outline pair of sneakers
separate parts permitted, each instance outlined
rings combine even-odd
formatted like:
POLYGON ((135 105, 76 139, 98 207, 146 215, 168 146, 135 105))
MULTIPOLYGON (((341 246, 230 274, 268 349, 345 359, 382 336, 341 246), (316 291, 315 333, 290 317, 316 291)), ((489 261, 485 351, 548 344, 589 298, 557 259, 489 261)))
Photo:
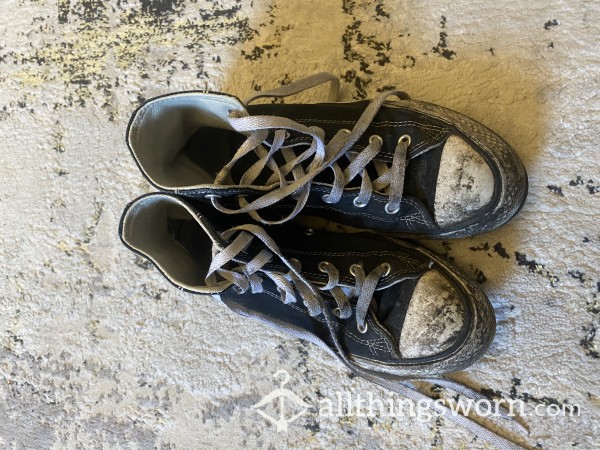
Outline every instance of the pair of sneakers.
MULTIPOLYGON (((243 101, 229 94, 201 91, 175 93, 149 100, 133 114, 127 132, 128 146, 143 175, 161 192, 142 196, 125 207, 119 236, 127 247, 153 262, 171 284, 190 292, 215 296, 234 312, 260 321, 290 335, 311 341, 333 354, 356 374, 416 400, 425 398, 404 380, 435 378, 435 382, 460 392, 463 387, 440 376, 468 367, 486 352, 495 335, 495 317, 491 304, 479 286, 444 259, 423 248, 398 238, 446 238, 473 235, 501 226, 517 213, 527 197, 527 172, 513 149, 494 132, 464 115, 433 104, 412 100, 402 91, 385 91, 371 101, 336 103, 340 84, 333 75, 321 73, 243 101), (330 104, 250 104, 259 97, 284 98, 324 83, 331 83, 330 104)), ((465 418, 468 427, 497 444, 498 437, 465 418)))

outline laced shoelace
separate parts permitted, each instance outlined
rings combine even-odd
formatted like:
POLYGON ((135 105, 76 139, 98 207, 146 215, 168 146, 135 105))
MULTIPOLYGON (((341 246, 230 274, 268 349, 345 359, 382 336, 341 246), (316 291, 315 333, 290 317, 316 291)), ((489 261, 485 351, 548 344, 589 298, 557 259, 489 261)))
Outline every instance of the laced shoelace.
MULTIPOLYGON (((206 284, 213 287, 219 283, 218 276, 230 282, 238 293, 250 292, 255 293, 263 292, 263 276, 267 276, 276 286, 284 303, 293 303, 301 299, 312 317, 322 315, 339 359, 354 373, 372 382, 399 394, 419 404, 425 404, 438 414, 463 426, 478 436, 504 450, 513 450, 532 447, 517 444, 474 421, 469 417, 459 414, 453 413, 451 409, 418 390, 408 378, 363 368, 348 357, 339 340, 333 319, 318 289, 302 275, 299 261, 292 259, 286 259, 270 236, 259 226, 249 224, 231 228, 220 235, 231 243, 222 250, 213 244, 213 259, 206 276, 206 284), (265 245, 250 261, 243 263, 236 261, 236 257, 247 249, 256 237, 265 245), (287 272, 269 269, 265 266, 276 258, 287 268, 287 272)), ((335 315, 346 318, 350 317, 352 309, 348 298, 358 297, 356 305, 356 317, 360 332, 366 332, 366 318, 370 301, 380 279, 389 273, 390 267, 383 264, 367 275, 361 265, 352 265, 351 272, 356 278, 354 287, 341 287, 339 281, 339 272, 331 262, 321 262, 319 269, 328 275, 328 282, 319 290, 329 291, 337 304, 335 315)), ((440 386, 475 400, 487 399, 482 394, 448 378, 420 378, 413 381, 421 381, 440 386)), ((508 415, 506 410, 500 408, 500 416, 504 419, 510 420, 521 433, 528 434, 527 429, 512 417, 508 415)))
MULTIPOLYGON (((308 127, 289 119, 275 116, 231 116, 227 119, 234 130, 249 136, 217 175, 213 184, 224 186, 231 177, 232 170, 245 156, 253 152, 258 160, 245 171, 239 181, 239 185, 265 189, 266 193, 251 201, 242 196, 238 197, 239 208, 233 209, 221 205, 218 194, 209 195, 215 208, 226 214, 248 213, 253 219, 266 224, 281 224, 295 217, 304 207, 308 199, 312 181, 328 167, 333 171, 334 179, 330 192, 322 196, 324 202, 332 204, 340 201, 345 189, 357 176, 361 177, 360 191, 353 201, 356 207, 365 207, 375 191, 386 194, 388 198, 385 208, 387 214, 399 213, 402 197, 407 159, 416 157, 429 149, 409 153, 410 135, 401 136, 394 150, 391 165, 375 159, 382 149, 383 141, 379 135, 370 136, 368 145, 361 151, 350 151, 365 132, 381 107, 389 97, 408 98, 402 91, 390 90, 379 95, 370 103, 352 129, 340 129, 328 143, 324 142, 324 131, 317 127, 308 127), (292 211, 280 220, 266 220, 256 212, 276 203, 291 195, 296 202, 292 211), (291 131, 305 135, 311 142, 288 142, 291 131), (272 173, 260 187, 254 184, 267 167, 272 173), (349 160, 343 171, 338 162, 343 155, 349 160), (373 166, 377 177, 372 181, 367 169, 369 165, 373 166), (274 158, 276 154, 282 155, 285 162, 280 166, 274 158), (297 155, 292 148, 309 145, 297 155), (302 164, 310 160, 305 170, 302 164), (272 133, 272 141, 267 140, 272 133)), ((330 95, 336 101, 339 93, 339 80, 330 73, 320 73, 278 89, 258 94, 245 101, 246 105, 260 97, 286 97, 328 82, 333 83, 330 95)))
MULTIPOLYGON (((284 303, 295 303, 299 294, 311 316, 317 316, 323 313, 322 301, 319 295, 301 273, 301 263, 296 259, 285 259, 272 239, 261 227, 250 224, 232 228, 222 233, 223 238, 230 240, 237 232, 237 235, 225 249, 221 250, 213 245, 213 258, 206 277, 207 284, 213 286, 217 283, 217 275, 232 283, 238 293, 248 292, 258 293, 263 292, 261 273, 270 278, 276 286, 284 303), (255 237, 260 239, 267 248, 262 249, 247 264, 239 263, 233 270, 224 267, 248 247, 255 237), (275 254, 289 270, 285 273, 267 269, 265 265, 272 261, 275 254)), ((329 281, 318 290, 329 291, 337 306, 333 313, 344 319, 351 317, 353 310, 350 302, 350 298, 356 298, 356 321, 358 330, 364 334, 367 330, 367 316, 372 298, 380 279, 388 275, 392 267, 387 263, 383 263, 366 275, 363 266, 355 263, 350 270, 355 279, 354 286, 342 286, 338 269, 329 261, 322 261, 319 265, 319 270, 327 275, 329 281)))

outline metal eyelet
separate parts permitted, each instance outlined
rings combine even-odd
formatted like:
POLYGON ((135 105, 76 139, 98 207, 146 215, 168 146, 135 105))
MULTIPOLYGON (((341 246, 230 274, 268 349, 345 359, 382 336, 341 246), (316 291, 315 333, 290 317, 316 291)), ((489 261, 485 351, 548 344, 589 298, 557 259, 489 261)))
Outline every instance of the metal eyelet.
POLYGON ((327 273, 327 271, 325 268, 331 265, 331 263, 327 261, 321 261, 320 263, 319 261, 318 267, 319 271, 324 272, 322 273, 327 273))
POLYGON ((243 294, 244 292, 244 290, 239 286, 235 285, 234 284, 233 289, 237 294, 243 294))
POLYGON ((342 129, 340 129, 339 132, 343 132, 347 134, 350 134, 351 132, 351 130, 344 128, 342 129))
POLYGON ((391 208, 389 203, 386 203, 384 208, 386 213, 392 215, 397 214, 400 210, 400 206, 397 207, 392 209, 391 208))
POLYGON ((381 266, 382 267, 386 269, 385 273, 381 275, 384 277, 389 275, 391 271, 391 266, 389 263, 385 262, 386 263, 382 263, 381 266))
POLYGON ((215 194, 206 194, 205 197, 207 199, 221 198, 221 195, 215 194))
POLYGON ((289 258, 288 260, 291 264, 296 265, 300 266, 299 265, 301 264, 299 260, 296 258, 289 258))
POLYGON ((369 138, 369 143, 371 144, 374 140, 378 140, 381 146, 382 144, 383 146, 383 140, 381 136, 377 135, 371 135, 369 138))
POLYGON ((357 276, 357 269, 359 269, 363 267, 359 264, 352 264, 349 269, 350 274, 354 276, 357 276))
POLYGON ((289 131, 287 130, 285 130, 284 139, 285 140, 289 139, 290 137, 291 136, 289 131))
POLYGON ((408 148, 409 145, 410 147, 411 142, 411 138, 410 135, 406 134, 404 134, 398 139, 398 143, 401 142, 405 142, 408 148))
POLYGON ((369 323, 365 322, 364 326, 361 327, 358 323, 357 326, 357 330, 362 334, 366 333, 368 329, 368 324, 369 323))
POLYGON ((322 196, 323 203, 324 202, 329 204, 333 204, 335 202, 331 199, 329 194, 326 194, 322 196))
POLYGON ((337 308, 334 308, 332 312, 336 317, 341 318, 341 311, 339 307, 335 307, 337 308))
POLYGON ((368 203, 362 203, 358 201, 358 197, 355 197, 353 200, 353 202, 354 206, 358 208, 362 208, 368 205, 366 204, 368 203))
POLYGON ((311 236, 315 234, 315 230, 311 228, 308 228, 304 230, 304 234, 308 236, 311 236))

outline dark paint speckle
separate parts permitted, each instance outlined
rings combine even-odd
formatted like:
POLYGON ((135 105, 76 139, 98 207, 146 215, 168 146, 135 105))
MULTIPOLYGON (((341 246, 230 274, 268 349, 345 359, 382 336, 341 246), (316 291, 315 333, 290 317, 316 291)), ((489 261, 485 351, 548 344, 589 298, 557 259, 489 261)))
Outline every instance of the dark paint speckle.
POLYGON ((587 179, 587 183, 581 175, 577 175, 575 179, 573 179, 569 182, 569 186, 575 187, 580 186, 585 186, 591 196, 599 192, 600 192, 600 186, 592 179, 587 179))
POLYGON ((525 392, 519 394, 517 387, 522 385, 521 379, 517 378, 511 379, 512 385, 508 396, 512 399, 517 399, 521 400, 525 403, 541 404, 546 405, 557 405, 562 410, 568 413, 571 412, 575 414, 579 414, 579 408, 575 405, 571 405, 568 399, 560 401, 556 398, 548 396, 537 397, 525 392))
POLYGON ((507 259, 511 259, 509 255, 503 246, 501 242, 496 242, 498 243, 494 244, 493 248, 496 253, 503 258, 507 259))
POLYGON ((316 433, 320 432, 320 426, 319 422, 315 421, 303 425, 305 426, 303 427, 313 433, 316 433))
POLYGON ((448 36, 446 30, 446 26, 447 20, 445 16, 441 16, 440 24, 442 29, 439 34, 439 40, 437 45, 432 48, 432 52, 440 55, 447 59, 451 60, 456 56, 456 52, 448 48, 447 40, 448 36))
POLYGON ((58 0, 57 4, 58 10, 58 20, 59 24, 64 24, 68 22, 68 18, 70 7, 70 0, 58 0))
POLYGON ((157 16, 164 16, 169 15, 174 13, 177 9, 183 2, 182 0, 141 0, 141 7, 142 13, 157 16))
POLYGON ((411 68, 415 66, 416 62, 416 58, 412 56, 408 55, 407 55, 402 66, 403 69, 411 68))
POLYGON ((570 186, 584 185, 584 182, 581 176, 577 175, 576 178, 577 179, 572 179, 569 183, 570 186))
POLYGON ((564 196, 562 189, 562 187, 554 185, 547 185, 547 188, 552 192, 560 196, 564 196))
POLYGON ((383 5, 381 4, 377 4, 375 8, 376 15, 380 17, 390 18, 390 15, 383 9, 383 5))
POLYGON ((580 283, 584 283, 586 280, 587 279, 585 273, 578 270, 569 270, 568 273, 571 277, 572 278, 579 280, 580 283))
POLYGON ((544 265, 538 263, 534 260, 528 260, 526 255, 519 252, 515 252, 515 257, 518 265, 527 267, 529 273, 533 273, 541 275, 545 277, 550 283, 551 287, 556 287, 560 280, 557 276, 550 274, 548 270, 546 270, 544 265))
POLYGON ((71 13, 88 24, 107 19, 106 10, 106 5, 100 0, 86 0, 79 2, 70 10, 70 2, 62 2, 62 8, 59 3, 59 24, 61 19, 68 21, 67 14, 71 13))
POLYGON ((479 246, 471 246, 469 249, 472 251, 485 251, 489 250, 490 247, 487 241, 485 243, 479 246))
POLYGON ((550 20, 549 20, 544 24, 544 28, 545 30, 549 30, 553 27, 555 27, 559 25, 560 24, 558 20, 554 19, 550 20))
POLYGON ((487 278, 483 272, 480 269, 474 268, 475 281, 480 284, 484 284, 487 280, 487 278))
POLYGON ((354 0, 343 0, 342 3, 342 9, 345 14, 353 14, 354 10, 354 9, 356 5, 354 0))
POLYGON ((230 8, 218 9, 211 12, 207 12, 201 11, 200 14, 203 20, 211 20, 217 18, 222 18, 231 19, 235 18, 236 14, 240 11, 241 7, 239 4, 230 8))
POLYGON ((348 70, 342 77, 343 80, 349 83, 353 83, 357 91, 357 98, 363 99, 367 97, 367 93, 365 88, 370 82, 370 80, 366 80, 362 78, 353 70, 348 70))
POLYGON ((368 75, 374 74, 369 68, 370 64, 376 64, 383 66, 391 62, 390 56, 392 51, 391 42, 390 40, 383 41, 377 40, 375 35, 368 35, 362 32, 360 28, 363 22, 359 20, 355 20, 352 24, 348 25, 342 37, 342 43, 344 51, 344 59, 351 62, 358 61, 360 65, 360 71, 368 75), (368 54, 374 51, 375 53, 372 57, 368 54), (359 52, 363 48, 368 51, 359 52))
POLYGON ((502 395, 501 391, 492 389, 490 388, 483 388, 479 391, 487 397, 493 399, 498 399, 502 397, 502 395))
POLYGON ((588 325, 582 327, 582 331, 586 332, 585 337, 581 339, 579 344, 583 349, 585 354, 590 357, 596 359, 600 359, 600 353, 597 348, 594 342, 596 334, 597 329, 593 322, 588 325))

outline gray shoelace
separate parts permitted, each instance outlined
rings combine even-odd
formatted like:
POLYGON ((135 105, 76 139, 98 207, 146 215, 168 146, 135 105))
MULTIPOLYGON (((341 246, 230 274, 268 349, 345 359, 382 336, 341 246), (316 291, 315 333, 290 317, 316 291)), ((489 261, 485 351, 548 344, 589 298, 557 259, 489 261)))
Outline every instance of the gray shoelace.
MULTIPOLYGON (((286 259, 270 236, 259 226, 249 224, 232 228, 222 233, 223 238, 232 241, 223 251, 213 246, 213 258, 206 277, 207 284, 213 286, 217 283, 216 274, 235 285, 236 292, 246 292, 259 293, 263 291, 261 274, 268 276, 277 287, 284 303, 296 303, 298 294, 312 317, 322 314, 322 300, 310 282, 305 279, 301 272, 301 263, 295 259, 286 259), (234 258, 248 247, 254 238, 258 238, 266 247, 247 263, 239 263, 232 269, 225 268, 234 258), (274 254, 289 270, 285 273, 268 269, 264 266, 274 260, 274 254)), ((328 276, 328 282, 319 290, 329 291, 336 303, 335 314, 344 319, 349 318, 353 310, 349 298, 356 298, 356 319, 358 331, 365 332, 367 328, 367 315, 373 295, 380 279, 389 274, 391 267, 387 264, 381 264, 367 275, 361 265, 353 265, 351 271, 355 278, 354 286, 341 286, 339 270, 331 263, 324 261, 319 264, 319 269, 328 276)))
MULTIPOLYGON (((416 389, 411 383, 410 379, 363 368, 350 359, 341 345, 333 319, 318 289, 301 274, 299 262, 285 258, 274 241, 261 227, 254 225, 244 225, 232 228, 222 233, 222 237, 231 243, 222 250, 213 244, 213 259, 206 276, 206 285, 213 286, 219 284, 218 275, 233 284, 237 292, 241 293, 249 291, 255 293, 262 292, 262 275, 266 275, 277 287, 284 303, 296 302, 299 296, 312 316, 322 315, 327 326, 338 357, 352 372, 372 382, 399 394, 419 404, 425 404, 438 414, 463 426, 478 436, 504 450, 512 450, 524 448, 533 448, 523 444, 519 445, 474 421, 469 417, 458 414, 416 389), (259 239, 265 246, 254 257, 244 264, 235 260, 238 255, 246 250, 255 238, 259 239), (287 272, 267 269, 266 264, 274 261, 276 256, 287 272)), ((367 275, 356 266, 353 266, 357 284, 351 289, 339 287, 339 273, 330 262, 319 268, 330 277, 328 283, 320 289, 330 291, 338 306, 339 314, 348 314, 352 309, 349 303, 348 294, 359 297, 356 307, 357 326, 361 315, 364 324, 371 298, 380 278, 387 272, 388 268, 382 265, 367 275), (360 312, 358 304, 361 300, 363 296, 360 312)), ((423 381, 440 386, 476 400, 485 399, 483 395, 455 381, 445 378, 420 378, 414 380, 423 381)), ((517 421, 507 414, 505 410, 499 410, 500 416, 511 421, 521 433, 527 434, 527 430, 517 421)))
MULTIPOLYGON (((374 159, 382 150, 383 140, 379 135, 370 136, 368 145, 359 152, 351 150, 367 129, 384 102, 391 96, 406 98, 406 94, 400 91, 390 90, 377 96, 364 111, 352 130, 340 129, 328 143, 324 143, 324 131, 317 127, 307 127, 290 119, 274 116, 231 116, 227 119, 234 130, 248 135, 247 139, 239 148, 229 163, 224 166, 215 179, 214 184, 224 186, 231 177, 232 168, 243 158, 253 152, 258 159, 251 167, 246 170, 239 181, 238 185, 266 191, 255 200, 249 201, 242 196, 238 197, 239 208, 233 209, 221 205, 216 194, 210 196, 213 206, 225 214, 248 213, 253 219, 266 224, 281 224, 295 217, 303 208, 307 202, 312 181, 327 168, 332 168, 334 176, 331 191, 323 196, 323 201, 333 204, 339 202, 346 186, 357 177, 361 177, 360 191, 354 199, 355 207, 363 207, 367 205, 374 191, 386 194, 389 198, 384 210, 389 214, 399 213, 402 197, 407 159, 418 156, 429 149, 409 154, 410 136, 406 135, 401 136, 394 150, 391 166, 384 162, 374 159), (290 195, 297 202, 291 213, 280 220, 273 221, 262 218, 257 211, 281 201, 290 195), (305 135, 311 142, 287 142, 291 131, 305 135), (254 184, 267 167, 272 173, 262 186, 254 184), (349 160, 343 171, 337 162, 343 155, 349 160), (367 169, 370 163, 378 176, 372 181, 367 169), (280 166, 273 157, 279 152, 286 161, 280 166), (296 156, 293 147, 309 147, 296 156), (310 160, 305 170, 301 164, 310 160), (274 138, 269 142, 268 137, 272 133, 274 138)), ((246 104, 260 97, 286 97, 327 82, 332 82, 331 98, 337 99, 339 91, 339 81, 330 73, 320 73, 277 89, 259 94, 247 100, 246 104)))

